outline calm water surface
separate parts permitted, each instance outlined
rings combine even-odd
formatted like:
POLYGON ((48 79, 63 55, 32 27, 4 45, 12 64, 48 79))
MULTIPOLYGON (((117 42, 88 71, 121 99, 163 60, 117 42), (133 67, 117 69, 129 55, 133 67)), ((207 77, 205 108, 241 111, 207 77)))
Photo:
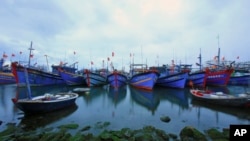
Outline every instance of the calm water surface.
MULTIPOLYGON (((99 124, 100 123, 111 123, 104 129, 118 130, 125 127, 133 129, 138 129, 148 125, 152 125, 169 133, 179 134, 181 130, 184 126, 192 126, 202 131, 212 128, 216 128, 220 130, 224 128, 229 128, 229 124, 250 124, 250 109, 237 109, 204 104, 192 100, 192 98, 188 88, 182 89, 174 89, 159 87, 155 87, 152 92, 144 91, 127 86, 118 89, 114 89, 107 87, 99 87, 91 88, 89 94, 80 94, 76 101, 76 105, 56 112, 39 115, 24 115, 22 111, 18 110, 11 101, 11 98, 18 96, 19 97, 26 97, 26 88, 18 88, 14 85, 0 85, 0 122, 1 120, 0 131, 6 129, 6 123, 13 123, 28 130, 38 129, 42 127, 57 127, 63 124, 75 123, 79 124, 79 130, 86 126, 90 126, 93 127, 88 132, 99 134, 103 129, 94 127, 99 124), (162 122, 159 118, 163 116, 169 116, 172 120, 168 123, 162 122)), ((52 93, 72 91, 75 87, 63 86, 56 86, 50 87, 32 87, 32 95, 42 95, 45 93, 52 93)), ((250 92, 250 86, 229 86, 227 87, 211 87, 212 90, 223 91, 232 94, 246 92, 250 92)))

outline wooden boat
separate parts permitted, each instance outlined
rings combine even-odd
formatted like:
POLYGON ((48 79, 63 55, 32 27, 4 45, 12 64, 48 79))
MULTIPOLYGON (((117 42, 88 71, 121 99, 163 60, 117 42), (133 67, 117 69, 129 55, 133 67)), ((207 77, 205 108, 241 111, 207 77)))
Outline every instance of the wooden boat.
POLYGON ((129 84, 137 88, 149 90, 152 90, 159 76, 159 73, 156 71, 152 70, 148 70, 146 66, 146 68, 144 68, 143 67, 145 64, 132 64, 131 67, 132 69, 130 71, 130 76, 131 76, 129 80, 129 84), (141 66, 142 68, 138 69, 139 68, 133 68, 136 66, 141 66))
POLYGON ((203 90, 191 89, 190 91, 194 99, 209 103, 214 104, 231 107, 250 107, 250 95, 245 93, 234 95, 226 94, 222 92, 215 92, 203 90))
POLYGON ((74 87, 73 92, 80 94, 85 94, 89 93, 90 89, 89 87, 87 88, 81 87, 83 88, 75 88, 74 87))
POLYGON ((127 84, 127 76, 122 73, 117 71, 118 70, 114 70, 112 73, 107 76, 107 81, 111 87, 115 87, 115 88, 123 86, 127 84))
POLYGON ((38 96, 21 99, 17 99, 13 98, 12 100, 15 105, 21 110, 26 113, 42 113, 49 112, 65 108, 71 106, 75 104, 75 101, 78 96, 78 94, 74 93, 63 93, 51 94, 47 93, 41 96, 38 96))

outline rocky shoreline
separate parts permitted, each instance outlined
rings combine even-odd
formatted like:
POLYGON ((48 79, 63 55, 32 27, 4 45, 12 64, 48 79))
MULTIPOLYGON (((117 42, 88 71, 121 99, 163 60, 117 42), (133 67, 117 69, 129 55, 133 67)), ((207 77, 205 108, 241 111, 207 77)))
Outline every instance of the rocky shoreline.
POLYGON ((48 141, 46 140, 55 141, 80 141, 84 140, 93 141, 123 141, 127 140, 132 141, 172 141, 170 140, 177 141, 198 141, 196 140, 203 141, 211 140, 224 141, 229 141, 229 129, 223 129, 223 132, 216 129, 212 128, 205 131, 200 131, 191 126, 187 126, 182 129, 178 135, 170 133, 166 133, 165 131, 156 128, 152 126, 145 126, 141 129, 134 130, 127 128, 123 128, 119 130, 109 130, 105 129, 111 124, 108 122, 99 122, 93 126, 87 126, 80 128, 78 124, 71 123, 58 126, 54 128, 50 127, 51 128, 40 128, 36 130, 25 130, 25 128, 15 125, 15 123, 7 123, 7 129, 1 132, 0 133, 0 140, 3 141, 48 141), (91 128, 96 128, 96 126, 101 129, 103 129, 101 133, 95 136, 93 133, 88 132, 91 128), (74 135, 69 132, 74 129, 76 132, 74 135))

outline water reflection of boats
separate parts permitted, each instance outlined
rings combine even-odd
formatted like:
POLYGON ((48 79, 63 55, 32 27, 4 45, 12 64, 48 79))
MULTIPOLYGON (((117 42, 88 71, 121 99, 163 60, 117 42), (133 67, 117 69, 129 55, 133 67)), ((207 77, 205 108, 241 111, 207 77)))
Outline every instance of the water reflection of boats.
POLYGON ((24 117, 21 117, 21 121, 18 125, 24 129, 28 130, 32 130, 36 129, 40 127, 44 127, 48 125, 53 123, 54 122, 58 121, 63 118, 70 115, 76 111, 78 107, 76 104, 73 105, 67 108, 59 110, 52 112, 40 114, 24 114, 24 117))
POLYGON ((160 95, 160 99, 165 99, 171 102, 171 103, 179 105, 181 107, 186 109, 189 108, 188 96, 186 94, 185 89, 177 89, 161 87, 156 87, 155 91, 160 95))
POLYGON ((202 108, 207 108, 217 112, 219 112, 232 115, 241 119, 243 119, 250 120, 250 113, 249 109, 243 108, 236 108, 232 107, 220 106, 212 104, 206 103, 200 101, 194 100, 192 100, 191 105, 192 103, 193 107, 202 108))
POLYGON ((127 90, 127 86, 125 85, 126 86, 114 87, 109 87, 108 93, 108 97, 111 99, 115 106, 123 100, 126 96, 127 90))
POLYGON ((87 104, 91 103, 93 100, 97 98, 106 93, 106 87, 104 86, 96 86, 94 87, 90 87, 90 89, 88 93, 84 95, 82 95, 87 104))
POLYGON ((141 105, 151 111, 152 111, 152 114, 154 114, 154 112, 157 108, 160 102, 159 98, 152 92, 154 91, 149 91, 141 89, 133 88, 135 87, 130 87, 130 93, 133 100, 140 105, 141 105))

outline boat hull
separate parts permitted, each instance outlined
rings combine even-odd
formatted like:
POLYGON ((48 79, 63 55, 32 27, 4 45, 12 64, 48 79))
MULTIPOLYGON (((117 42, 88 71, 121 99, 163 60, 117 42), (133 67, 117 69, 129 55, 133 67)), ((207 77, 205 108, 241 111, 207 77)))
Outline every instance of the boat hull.
POLYGON ((114 72, 112 73, 107 76, 107 80, 108 84, 112 87, 119 87, 123 86, 127 84, 127 78, 126 76, 122 74, 117 72, 114 72))
POLYGON ((203 92, 198 91, 200 90, 190 90, 191 93, 194 99, 197 100, 212 104, 215 104, 223 106, 234 107, 249 107, 250 105, 250 96, 244 95, 245 96, 240 96, 236 97, 228 94, 220 94, 208 92, 209 93, 203 92))
MULTIPOLYGON (((65 82, 60 76, 60 75, 47 72, 33 68, 27 68, 28 75, 28 79, 30 86, 37 86, 52 85, 65 84, 65 82)), ((16 63, 12 63, 12 71, 16 81, 18 87, 19 86, 26 86, 25 70, 23 66, 19 65, 16 63)))
POLYGON ((230 85, 249 85, 250 83, 250 75, 244 75, 242 76, 231 76, 228 83, 230 85))
MULTIPOLYGON (((75 101, 78 96, 78 94, 71 94, 70 98, 66 99, 52 100, 31 100, 26 98, 24 99, 18 99, 17 101, 13 101, 16 106, 21 110, 26 113, 43 113, 50 112, 74 105, 75 103, 75 101)), ((56 94, 59 95, 61 94, 56 94)))
POLYGON ((0 84, 11 84, 16 83, 16 81, 13 74, 8 72, 0 72, 0 84))
POLYGON ((167 87, 178 88, 184 88, 185 86, 188 75, 188 73, 186 72, 182 72, 174 74, 163 76, 164 77, 159 77, 157 80, 156 85, 167 87))
POLYGON ((88 87, 97 86, 102 86, 107 84, 106 77, 100 74, 89 71, 85 71, 83 75, 84 75, 85 80, 88 87))
POLYGON ((151 71, 147 71, 149 72, 144 72, 136 74, 131 77, 129 81, 130 85, 131 85, 135 87, 148 90, 152 90, 155 84, 157 79, 158 79, 159 75, 157 72, 151 71))
POLYGON ((189 82, 192 82, 192 86, 205 87, 206 85, 206 78, 207 76, 205 71, 200 71, 202 72, 197 72, 189 73, 187 80, 187 83, 185 84, 190 85, 189 82))
POLYGON ((68 85, 86 85, 86 82, 83 76, 81 75, 68 72, 64 71, 59 71, 59 73, 61 77, 66 83, 68 85))
POLYGON ((208 72, 206 81, 206 85, 221 86, 225 86, 227 85, 231 75, 233 71, 233 69, 226 69, 226 70, 210 71, 208 72))

